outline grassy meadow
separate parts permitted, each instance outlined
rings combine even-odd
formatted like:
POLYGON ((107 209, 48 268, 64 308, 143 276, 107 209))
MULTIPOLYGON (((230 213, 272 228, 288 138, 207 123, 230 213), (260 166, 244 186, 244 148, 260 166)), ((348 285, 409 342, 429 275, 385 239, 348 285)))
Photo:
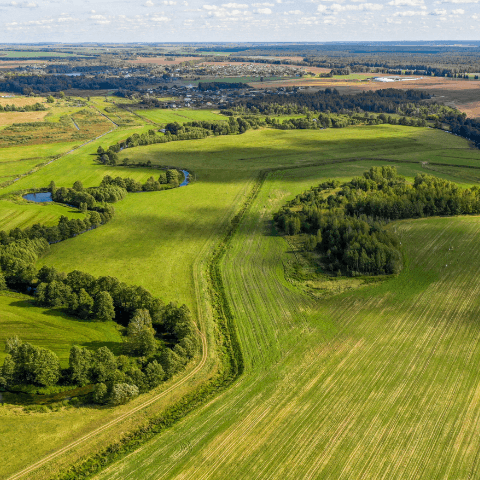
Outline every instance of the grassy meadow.
POLYGON ((216 122, 227 121, 228 118, 212 110, 197 110, 182 108, 173 110, 157 109, 141 109, 135 110, 135 113, 158 124, 164 124, 176 122, 181 124, 194 121, 203 121, 216 122))
MULTIPOLYGON (((98 348, 105 345, 117 354, 121 354, 122 338, 115 322, 91 322, 69 317, 61 311, 36 306, 29 296, 17 294, 0 293, 0 310, 2 314, 0 318, 0 342, 3 346, 5 339, 13 335, 17 335, 24 340, 38 346, 50 348, 58 355, 63 369, 68 367, 68 359, 71 346, 80 345, 90 348, 98 348)), ((0 364, 4 361, 5 355, 2 347, 0 351, 0 364)))
MULTIPOLYGON (((480 170, 455 165, 480 167, 480 151, 471 149, 465 140, 433 129, 383 125, 312 131, 251 130, 245 134, 153 145, 122 151, 118 157, 161 165, 175 165, 191 171, 194 181, 189 186, 167 191, 131 194, 115 205, 116 216, 107 225, 51 247, 50 253, 39 261, 67 272, 76 268, 97 275, 113 275, 128 283, 142 285, 164 300, 185 303, 192 309, 209 341, 209 360, 204 370, 191 381, 129 420, 109 430, 30 476, 45 479, 81 456, 93 452, 153 414, 158 413, 190 389, 209 378, 218 366, 215 338, 204 275, 208 255, 217 244, 261 171, 272 170, 237 232, 221 265, 229 303, 233 310, 246 367, 245 373, 231 388, 128 457, 104 470, 97 478, 390 478, 467 478, 469 469, 476 474, 475 454, 479 447, 477 419, 480 407, 477 397, 480 328, 474 322, 478 313, 477 287, 480 220, 476 217, 436 218, 394 223, 402 239, 407 266, 399 276, 382 283, 321 300, 314 299, 284 276, 285 265, 294 260, 289 245, 271 229, 271 215, 289 199, 326 178, 348 179, 375 165, 393 164, 410 179, 421 171, 452 179, 467 187, 478 182, 480 170)), ((8 476, 149 398, 148 394, 119 409, 67 409, 41 414, 26 414, 8 406, 0 407, 0 455, 4 460, 0 475, 8 476)), ((70 186, 78 179, 86 186, 98 185, 104 175, 129 176, 143 182, 157 171, 146 168, 106 167, 93 162, 97 147, 111 145, 146 127, 120 128, 0 190, 5 197, 19 190, 44 187, 53 179, 58 186, 70 186)), ((72 342, 88 345, 100 341, 116 343, 116 332, 107 325, 88 324, 57 316, 34 307, 23 310, 0 296, 0 308, 12 313, 13 323, 25 326, 21 336, 64 353, 72 342)), ((35 205, 30 214, 21 213, 26 224, 45 207, 45 221, 55 221, 54 206, 35 205)), ((0 201, 0 218, 5 219, 12 202, 0 201)))

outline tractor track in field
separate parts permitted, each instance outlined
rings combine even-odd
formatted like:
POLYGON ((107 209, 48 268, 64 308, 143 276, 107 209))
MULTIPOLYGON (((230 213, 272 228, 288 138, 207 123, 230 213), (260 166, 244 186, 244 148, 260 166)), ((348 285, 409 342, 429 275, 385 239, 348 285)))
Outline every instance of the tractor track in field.
MULTIPOLYGON (((121 422, 154 403, 186 382, 199 372, 205 366, 208 356, 208 343, 205 335, 199 329, 199 333, 202 343, 202 356, 196 367, 184 377, 159 394, 140 404, 131 410, 103 425, 45 457, 28 467, 10 476, 7 480, 16 480, 22 478, 32 472, 113 426, 121 422)), ((274 168, 260 170, 251 188, 246 200, 241 204, 237 214, 232 218, 231 225, 226 230, 225 235, 220 242, 219 248, 210 268, 218 267, 219 260, 225 255, 231 240, 236 233, 243 218, 253 204, 269 174, 280 171, 313 167, 320 167, 333 164, 367 160, 367 157, 352 159, 338 159, 320 162, 312 162, 307 164, 291 166, 282 166, 274 168)), ((238 349, 237 368, 236 374, 231 378, 230 385, 234 383, 243 372, 243 357, 238 349)), ((224 311, 224 307, 230 311, 228 303, 219 307, 224 317, 229 317, 232 313, 224 311)), ((369 158, 368 160, 389 161, 397 163, 394 159, 387 159, 369 158)), ((220 296, 224 295, 224 286, 222 281, 218 289, 223 291, 217 292, 220 296)), ((238 338, 229 338, 234 342, 239 349, 238 338)), ((398 163, 420 163, 416 161, 398 161, 398 163)), ((450 165, 454 167, 461 167, 476 168, 462 165, 450 165)), ((231 318, 226 318, 226 324, 233 323, 231 318)), ((236 333, 236 325, 230 325, 231 329, 236 333)), ((450 166, 444 164, 437 165, 450 166)))

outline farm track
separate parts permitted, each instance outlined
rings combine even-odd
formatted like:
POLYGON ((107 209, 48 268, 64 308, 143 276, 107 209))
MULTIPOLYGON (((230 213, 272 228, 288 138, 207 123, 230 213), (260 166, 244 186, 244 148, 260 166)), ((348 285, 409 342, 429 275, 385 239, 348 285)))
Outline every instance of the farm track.
MULTIPOLYGON (((16 182, 17 182, 25 177, 37 172, 42 168, 72 153, 77 152, 81 148, 93 142, 114 131, 116 129, 112 129, 96 137, 85 142, 77 147, 62 154, 56 156, 52 159, 45 163, 21 175, 10 182, 8 182, 8 186, 16 182)), ((6 186, 5 184, 2 188, 6 186)))

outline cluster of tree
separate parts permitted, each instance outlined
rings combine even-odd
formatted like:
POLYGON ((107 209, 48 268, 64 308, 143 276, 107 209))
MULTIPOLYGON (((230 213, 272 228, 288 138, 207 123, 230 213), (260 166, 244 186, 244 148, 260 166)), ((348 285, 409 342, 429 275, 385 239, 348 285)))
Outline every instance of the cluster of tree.
POLYGON ((45 105, 41 104, 43 103, 36 103, 32 105, 18 106, 17 106, 13 104, 0 105, 0 112, 20 112, 41 111, 45 111, 46 109, 45 105))
POLYGON ((336 114, 320 113, 316 119, 311 113, 305 118, 291 118, 280 121, 275 118, 266 117, 266 123, 277 129, 287 130, 296 129, 344 128, 351 125, 365 124, 370 125, 388 124, 422 127, 428 126, 426 120, 422 118, 417 119, 413 118, 402 117, 398 119, 396 117, 388 116, 384 114, 376 115, 366 113, 360 114, 353 112, 346 114, 336 114))
MULTIPOLYGON (((254 116, 248 116, 238 117, 230 116, 227 122, 214 123, 205 121, 200 121, 188 122, 183 125, 177 122, 169 123, 165 126, 165 133, 159 134, 152 129, 147 132, 142 134, 133 134, 124 141, 110 146, 105 150, 101 146, 97 151, 99 162, 110 165, 117 165, 119 162, 118 153, 123 149, 181 140, 198 139, 205 138, 212 135, 221 135, 240 134, 250 129, 265 125, 263 120, 254 116)), ((127 158, 124 160, 124 165, 129 165, 127 158)))
POLYGON ((125 331, 123 348, 125 353, 116 357, 108 347, 101 347, 95 351, 83 347, 73 346, 70 351, 68 368, 61 368, 57 355, 49 349, 38 347, 22 341, 16 336, 7 339, 5 350, 7 354, 0 372, 0 387, 13 390, 19 387, 29 385, 40 387, 63 386, 79 387, 89 385, 95 385, 90 400, 95 403, 117 405, 127 402, 139 394, 152 389, 184 368, 197 351, 198 343, 194 324, 187 307, 170 304, 163 308, 161 323, 154 323, 147 309, 136 309, 125 331))
POLYGON ((478 149, 480 146, 480 119, 475 119, 467 118, 465 113, 460 114, 457 112, 455 113, 447 113, 441 117, 441 121, 449 125, 452 133, 463 137, 475 143, 478 149))
POLYGON ((243 83, 225 82, 199 82, 197 89, 201 92, 206 91, 214 91, 230 89, 250 89, 251 87, 247 84, 243 83))
POLYGON ((412 185, 407 184, 404 177, 398 175, 395 167, 373 167, 362 176, 341 185, 334 181, 326 182, 298 196, 279 211, 274 218, 278 227, 288 235, 306 234, 305 249, 319 251, 322 256, 322 263, 332 272, 338 271, 353 275, 360 273, 367 274, 387 274, 399 272, 401 266, 401 258, 398 239, 384 225, 391 220, 439 215, 480 214, 480 189, 476 187, 464 190, 459 189, 454 183, 425 174, 418 174, 412 185))
POLYGON ((292 92, 287 95, 270 94, 257 98, 237 99, 234 105, 252 113, 274 114, 285 113, 297 113, 299 109, 306 108, 310 111, 340 113, 347 111, 359 111, 385 113, 403 113, 409 104, 415 104, 432 97, 428 93, 412 90, 385 89, 376 91, 369 91, 356 94, 341 94, 335 89, 328 88, 323 91, 319 91, 314 93, 303 91, 292 92), (291 110, 286 112, 280 107, 287 107, 291 110))
POLYGON ((19 93, 24 93, 24 89, 27 88, 32 92, 36 93, 57 92, 72 89, 91 90, 120 89, 134 90, 156 82, 161 81, 161 77, 156 79, 146 76, 116 77, 109 77, 102 75, 85 77, 84 75, 78 76, 54 75, 26 75, 18 74, 6 78, 0 81, 0 91, 19 93))
POLYGON ((74 183, 72 188, 61 187, 56 189, 55 183, 51 181, 50 190, 54 201, 74 206, 84 211, 97 209, 97 206, 104 208, 104 203, 114 203, 124 198, 128 192, 124 182, 110 183, 106 180, 101 182, 100 187, 94 187, 84 188, 82 182, 78 181, 74 183), (100 201, 100 205, 96 204, 100 201))
POLYGON ((33 265, 49 246, 44 238, 30 238, 15 239, 8 236, 8 243, 0 245, 0 288, 17 287, 9 281, 16 275, 22 275, 24 291, 34 292, 35 300, 39 305, 64 309, 70 314, 91 321, 114 321, 125 327, 124 349, 125 355, 116 358, 105 346, 94 352, 85 348, 73 347, 70 354, 70 368, 62 370, 55 354, 47 349, 36 347, 13 337, 7 341, 7 355, 0 373, 0 386, 12 389, 17 385, 34 385, 39 386, 95 384, 94 402, 118 404, 154 387, 183 368, 194 355, 198 347, 195 324, 187 307, 171 303, 166 305, 141 286, 127 285, 116 278, 106 276, 97 278, 87 273, 76 270, 67 274, 58 271, 53 267, 43 266, 38 272, 33 265))

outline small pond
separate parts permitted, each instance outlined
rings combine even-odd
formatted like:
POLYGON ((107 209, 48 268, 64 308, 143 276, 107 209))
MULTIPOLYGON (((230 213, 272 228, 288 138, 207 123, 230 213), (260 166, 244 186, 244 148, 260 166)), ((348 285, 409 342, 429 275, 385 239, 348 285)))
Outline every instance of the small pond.
POLYGON ((37 193, 32 193, 24 195, 23 198, 27 200, 39 203, 46 202, 51 202, 53 201, 51 192, 39 192, 37 193))

